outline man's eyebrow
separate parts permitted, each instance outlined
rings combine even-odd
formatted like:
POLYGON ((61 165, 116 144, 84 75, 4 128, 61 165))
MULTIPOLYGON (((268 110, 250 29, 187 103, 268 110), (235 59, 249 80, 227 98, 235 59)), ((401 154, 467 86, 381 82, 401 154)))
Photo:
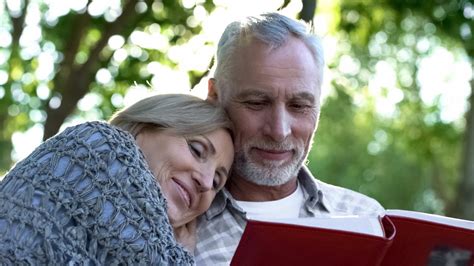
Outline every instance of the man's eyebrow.
MULTIPOLYGON (((235 96, 235 99, 245 99, 251 97, 253 97, 272 98, 272 96, 265 92, 257 89, 250 89, 242 91, 235 96)), ((311 102, 312 104, 316 103, 316 98, 314 94, 309 92, 303 91, 297 91, 288 95, 288 99, 290 99, 305 100, 311 102)))
POLYGON ((206 136, 202 135, 202 136, 205 140, 206 141, 208 146, 210 150, 210 152, 213 156, 214 155, 216 154, 216 150, 213 144, 206 136))
POLYGON ((236 98, 241 98, 239 99, 250 97, 267 97, 269 96, 265 93, 259 90, 255 89, 249 89, 241 92, 236 95, 236 98))
POLYGON ((307 92, 298 92, 293 94, 292 94, 290 98, 293 98, 307 100, 311 102, 311 103, 315 103, 315 98, 314 94, 307 92))

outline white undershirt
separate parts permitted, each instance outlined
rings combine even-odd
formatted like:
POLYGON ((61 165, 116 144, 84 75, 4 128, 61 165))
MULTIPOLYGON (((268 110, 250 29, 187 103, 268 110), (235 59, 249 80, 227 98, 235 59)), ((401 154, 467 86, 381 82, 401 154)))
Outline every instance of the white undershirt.
POLYGON ((238 205, 245 211, 248 219, 256 220, 279 219, 294 218, 298 218, 301 206, 302 206, 304 199, 303 192, 298 182, 297 189, 293 193, 286 197, 278 200, 272 201, 257 202, 245 201, 236 201, 238 205))

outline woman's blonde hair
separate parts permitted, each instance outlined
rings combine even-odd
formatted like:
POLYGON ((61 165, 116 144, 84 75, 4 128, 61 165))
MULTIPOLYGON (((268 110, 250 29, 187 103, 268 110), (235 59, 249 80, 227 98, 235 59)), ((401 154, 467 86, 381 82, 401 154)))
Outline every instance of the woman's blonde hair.
POLYGON ((109 121, 109 123, 127 131, 135 136, 143 129, 153 128, 161 130, 168 129, 180 136, 184 136, 203 135, 222 128, 232 132, 233 127, 231 122, 223 108, 214 104, 194 96, 183 94, 163 94, 149 97, 139 101, 134 104, 115 113, 109 121))

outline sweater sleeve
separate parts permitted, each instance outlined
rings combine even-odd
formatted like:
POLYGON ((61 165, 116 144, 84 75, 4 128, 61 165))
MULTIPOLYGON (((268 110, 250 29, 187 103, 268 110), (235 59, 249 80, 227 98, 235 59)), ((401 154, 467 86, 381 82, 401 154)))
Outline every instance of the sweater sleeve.
POLYGON ((5 261, 64 264, 74 262, 97 264, 114 264, 118 263, 135 264, 184 265, 193 263, 192 257, 176 241, 166 213, 166 202, 153 175, 149 170, 142 154, 129 134, 105 123, 92 122, 69 128, 42 144, 27 158, 15 166, 5 177, 0 186, 0 259, 5 261))

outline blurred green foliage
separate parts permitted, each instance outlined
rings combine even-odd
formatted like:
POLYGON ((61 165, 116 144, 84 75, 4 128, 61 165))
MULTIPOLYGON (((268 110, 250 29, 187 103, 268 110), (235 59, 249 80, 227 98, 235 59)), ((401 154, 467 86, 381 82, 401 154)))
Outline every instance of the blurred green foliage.
MULTIPOLYGON (((336 91, 326 100, 322 109, 321 120, 314 147, 309 159, 309 166, 322 180, 356 190, 375 197, 387 208, 399 208, 451 215, 474 219, 472 212, 455 210, 461 205, 472 206, 472 202, 465 202, 467 198, 462 196, 463 180, 474 180, 474 174, 462 170, 462 164, 474 165, 473 157, 466 156, 463 138, 472 128, 465 127, 465 121, 461 118, 457 121, 446 121, 441 118, 442 107, 439 100, 429 104, 422 100, 419 81, 417 77, 421 60, 429 56, 439 47, 444 47, 458 58, 467 57, 472 67, 474 57, 472 33, 474 29, 474 6, 472 1, 457 1, 367 0, 361 1, 343 0, 332 10, 335 14, 333 31, 340 47, 335 61, 328 65, 335 76, 331 87, 336 91), (369 92, 370 82, 377 78, 377 68, 381 61, 395 70, 396 84, 402 95, 394 95, 399 98, 390 117, 378 112, 377 103, 393 96, 393 88, 385 88, 380 97, 374 98, 369 92), (356 67, 356 71, 341 71, 340 64, 349 57, 356 67)), ((465 194, 473 194, 474 187, 464 187, 465 194)), ((474 113, 471 107, 467 115, 474 113)), ((460 88, 446 88, 446 90, 455 90, 460 88)))

